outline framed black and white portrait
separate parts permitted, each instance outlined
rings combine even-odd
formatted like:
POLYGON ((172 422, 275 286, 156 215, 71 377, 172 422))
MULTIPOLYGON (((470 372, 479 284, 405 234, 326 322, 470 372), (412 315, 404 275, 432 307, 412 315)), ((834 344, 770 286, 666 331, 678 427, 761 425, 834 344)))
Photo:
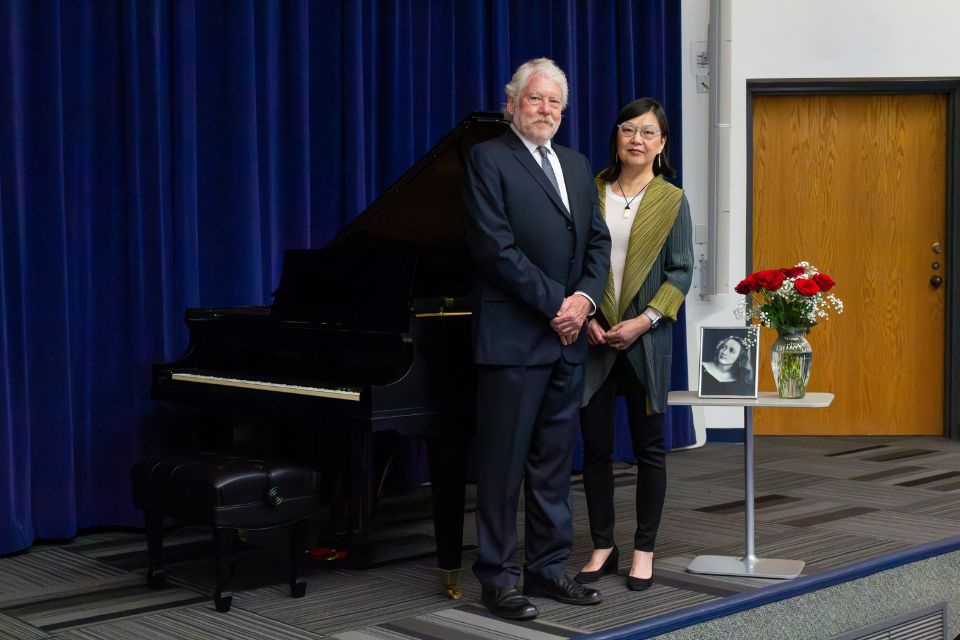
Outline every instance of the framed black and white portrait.
POLYGON ((699 397, 736 398, 756 398, 758 394, 759 334, 759 326, 720 327, 701 327, 700 338, 699 397))

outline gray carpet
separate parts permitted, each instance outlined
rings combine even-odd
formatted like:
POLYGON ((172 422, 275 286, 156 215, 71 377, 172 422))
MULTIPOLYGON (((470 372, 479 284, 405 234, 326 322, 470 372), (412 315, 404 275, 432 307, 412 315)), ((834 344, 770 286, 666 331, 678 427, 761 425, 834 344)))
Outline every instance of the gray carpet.
MULTIPOLYGON (((328 561, 309 561, 307 595, 293 600, 287 594, 282 532, 254 533, 239 553, 232 612, 220 615, 212 607, 213 568, 207 530, 185 527, 168 533, 165 548, 166 589, 151 592, 145 585, 146 550, 142 532, 113 531, 81 536, 66 544, 36 546, 29 551, 0 559, 0 639, 160 639, 394 639, 560 639, 613 628, 764 587, 779 581, 688 574, 684 567, 698 554, 739 555, 744 551, 743 446, 726 444, 670 453, 667 505, 658 540, 654 587, 643 593, 628 592, 622 576, 607 576, 597 584, 605 599, 596 607, 571 607, 538 598, 541 615, 536 621, 519 624, 492 618, 479 603, 479 586, 468 570, 463 575, 464 597, 456 602, 445 597, 437 586, 431 559, 410 560, 371 570, 353 570, 328 561)), ((756 536, 758 556, 806 560, 805 574, 811 575, 923 543, 960 535, 960 443, 938 438, 869 438, 757 437, 756 442, 756 536)), ((621 574, 628 569, 633 528, 633 470, 622 464, 617 471, 617 541, 623 553, 621 574)), ((575 548, 568 566, 573 574, 591 553, 582 487, 574 477, 575 548)), ((429 520, 397 524, 395 535, 431 534, 429 520)), ((475 543, 472 514, 467 514, 467 544, 475 543)), ((465 567, 473 560, 469 549, 465 554, 465 567)))

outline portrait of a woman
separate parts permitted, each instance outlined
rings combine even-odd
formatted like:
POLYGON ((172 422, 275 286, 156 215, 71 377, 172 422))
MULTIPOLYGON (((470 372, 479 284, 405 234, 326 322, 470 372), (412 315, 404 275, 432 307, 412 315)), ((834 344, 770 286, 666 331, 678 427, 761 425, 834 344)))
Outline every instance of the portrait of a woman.
POLYGON ((755 361, 756 329, 750 328, 729 330, 703 328, 702 333, 699 396, 756 397, 756 370, 755 361))

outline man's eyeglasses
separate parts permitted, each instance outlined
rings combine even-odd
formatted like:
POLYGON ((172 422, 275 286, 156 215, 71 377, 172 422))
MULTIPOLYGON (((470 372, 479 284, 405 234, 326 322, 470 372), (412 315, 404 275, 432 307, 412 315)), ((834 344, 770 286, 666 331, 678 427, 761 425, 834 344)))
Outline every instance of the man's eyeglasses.
POLYGON ((654 140, 660 132, 660 129, 650 126, 639 128, 631 122, 624 122, 618 125, 618 128, 620 135, 626 138, 632 138, 639 132, 642 138, 646 140, 654 140))

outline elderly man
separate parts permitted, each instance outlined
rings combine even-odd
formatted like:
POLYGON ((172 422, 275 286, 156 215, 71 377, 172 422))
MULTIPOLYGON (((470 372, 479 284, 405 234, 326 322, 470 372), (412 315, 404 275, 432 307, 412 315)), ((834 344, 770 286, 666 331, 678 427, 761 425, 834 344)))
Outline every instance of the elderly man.
POLYGON ((501 137, 474 146, 466 160, 464 188, 465 230, 477 277, 477 307, 474 319, 474 353, 478 371, 477 461, 478 471, 477 524, 479 551, 473 569, 483 588, 482 601, 494 614, 511 619, 532 619, 538 610, 526 596, 541 596, 572 604, 597 604, 601 594, 571 581, 564 571, 572 541, 569 483, 583 382, 583 367, 588 345, 581 327, 594 312, 608 278, 610 237, 599 211, 596 187, 588 159, 575 151, 552 143, 568 99, 566 76, 551 60, 543 58, 523 63, 506 86, 506 113, 512 125, 501 137), (520 569, 511 559, 517 548, 516 523, 520 485, 524 485, 525 529, 523 594, 518 589, 520 569))

